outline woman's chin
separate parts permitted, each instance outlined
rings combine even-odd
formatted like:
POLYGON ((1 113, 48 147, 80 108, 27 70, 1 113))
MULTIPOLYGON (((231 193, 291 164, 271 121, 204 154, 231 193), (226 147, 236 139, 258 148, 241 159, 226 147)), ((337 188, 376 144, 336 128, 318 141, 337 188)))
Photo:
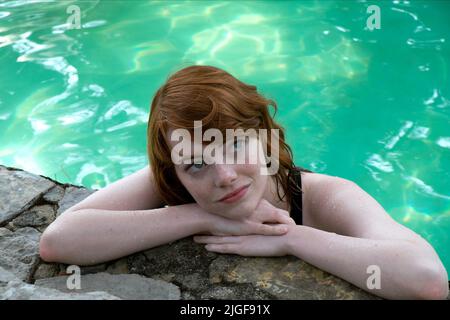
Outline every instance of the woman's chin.
POLYGON ((230 209, 224 209, 220 210, 220 215, 229 219, 240 220, 240 219, 244 219, 249 217, 253 214, 255 209, 256 209, 257 205, 246 201, 246 202, 237 205, 229 208, 230 209))

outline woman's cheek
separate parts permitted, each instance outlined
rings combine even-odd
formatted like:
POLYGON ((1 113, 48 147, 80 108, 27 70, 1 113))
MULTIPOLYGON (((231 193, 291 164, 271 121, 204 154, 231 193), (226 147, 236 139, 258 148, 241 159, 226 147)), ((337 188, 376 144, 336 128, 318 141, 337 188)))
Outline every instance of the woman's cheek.
POLYGON ((202 204, 205 197, 202 192, 201 187, 199 184, 189 184, 187 187, 185 184, 185 187, 197 203, 202 204))

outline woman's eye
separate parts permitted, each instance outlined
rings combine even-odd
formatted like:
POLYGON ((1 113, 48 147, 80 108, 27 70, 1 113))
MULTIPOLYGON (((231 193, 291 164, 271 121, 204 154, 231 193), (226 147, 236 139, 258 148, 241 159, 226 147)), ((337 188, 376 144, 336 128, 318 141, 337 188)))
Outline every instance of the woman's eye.
POLYGON ((244 140, 245 138, 242 139, 237 139, 234 143, 234 148, 237 150, 241 149, 243 146, 245 142, 245 140, 244 140))
POLYGON ((200 163, 194 163, 187 167, 187 170, 194 172, 198 172, 199 171, 205 166, 206 166, 205 162, 203 161, 200 163))

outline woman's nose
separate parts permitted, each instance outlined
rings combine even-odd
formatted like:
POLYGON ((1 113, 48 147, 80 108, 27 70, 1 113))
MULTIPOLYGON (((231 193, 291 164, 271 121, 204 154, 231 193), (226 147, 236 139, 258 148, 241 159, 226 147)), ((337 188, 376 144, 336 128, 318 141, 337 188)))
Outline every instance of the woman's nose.
POLYGON ((227 186, 231 184, 236 180, 237 176, 237 174, 233 167, 233 165, 222 164, 218 165, 217 164, 214 166, 215 170, 215 183, 216 187, 222 187, 227 186))

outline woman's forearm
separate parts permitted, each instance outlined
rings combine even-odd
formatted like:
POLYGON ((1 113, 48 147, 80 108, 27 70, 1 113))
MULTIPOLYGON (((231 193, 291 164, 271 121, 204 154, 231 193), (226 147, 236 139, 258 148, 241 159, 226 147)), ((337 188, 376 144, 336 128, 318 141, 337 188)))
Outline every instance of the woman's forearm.
POLYGON ((418 299, 422 298, 435 299, 445 299, 448 293, 447 274, 439 259, 433 250, 418 249, 414 243, 403 240, 381 240, 357 238, 344 236, 304 226, 294 226, 286 236, 287 240, 287 252, 319 268, 337 276, 373 294, 390 299, 418 299), (373 276, 376 277, 379 269, 380 285, 377 289, 373 276))
POLYGON ((117 211, 94 209, 84 209, 65 213, 52 223, 43 233, 40 243, 40 252, 43 259, 48 261, 82 265, 91 265, 115 259, 136 252, 164 244, 198 233, 205 231, 205 217, 195 204, 183 205, 149 210, 127 211, 117 211))

